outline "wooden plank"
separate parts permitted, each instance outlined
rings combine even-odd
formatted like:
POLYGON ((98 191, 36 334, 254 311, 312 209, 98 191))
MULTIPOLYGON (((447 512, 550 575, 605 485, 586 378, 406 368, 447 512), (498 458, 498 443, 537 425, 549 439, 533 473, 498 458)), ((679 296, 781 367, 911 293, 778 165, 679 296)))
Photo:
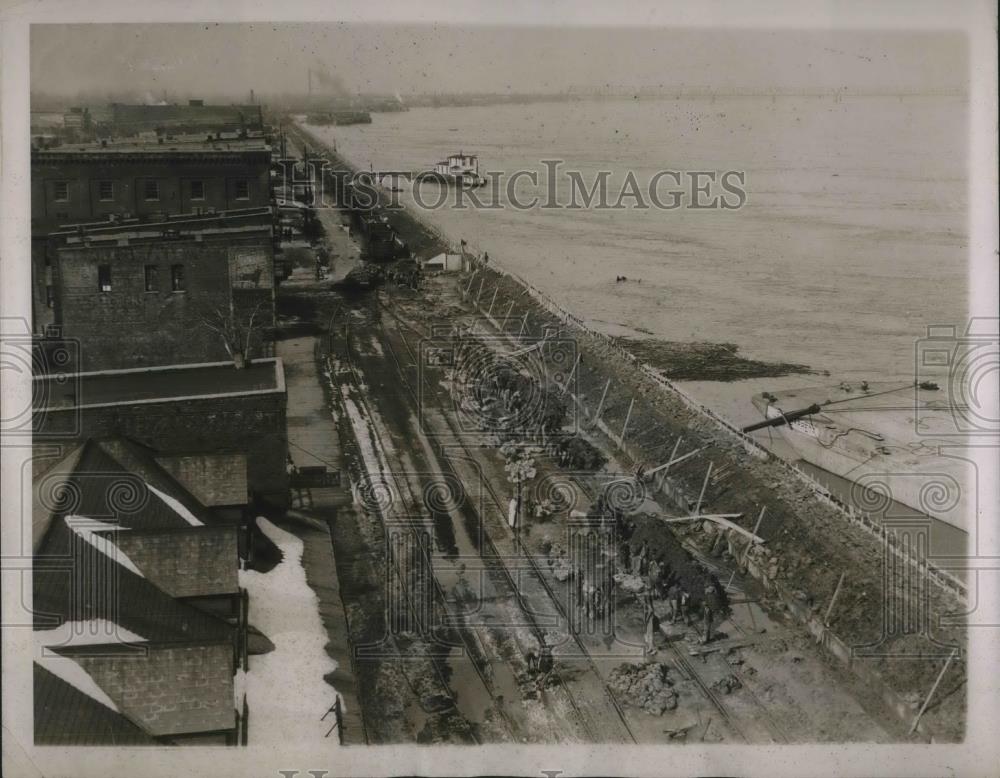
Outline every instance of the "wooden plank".
POLYGON ((702 646, 692 647, 687 650, 690 656, 699 656, 704 655, 718 651, 726 651, 731 649, 748 647, 754 644, 754 641, 739 639, 733 639, 735 640, 719 641, 702 646))

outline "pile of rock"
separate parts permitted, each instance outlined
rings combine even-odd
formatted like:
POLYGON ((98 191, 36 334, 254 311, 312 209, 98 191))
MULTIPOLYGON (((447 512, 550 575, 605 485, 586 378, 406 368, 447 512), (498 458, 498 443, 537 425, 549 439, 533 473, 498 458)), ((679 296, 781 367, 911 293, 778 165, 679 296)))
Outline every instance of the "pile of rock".
POLYGON ((737 676, 730 674, 713 683, 711 687, 714 690, 728 695, 742 687, 742 683, 737 676))
POLYGON ((646 587, 645 582, 641 576, 635 575, 628 573, 615 573, 614 579, 623 589, 632 593, 640 593, 644 591, 646 587))
POLYGON ((665 711, 676 709, 678 702, 678 695, 672 688, 667 665, 660 663, 638 664, 623 663, 612 671, 609 678, 609 685, 619 699, 626 704, 641 708, 651 715, 662 715, 665 711))

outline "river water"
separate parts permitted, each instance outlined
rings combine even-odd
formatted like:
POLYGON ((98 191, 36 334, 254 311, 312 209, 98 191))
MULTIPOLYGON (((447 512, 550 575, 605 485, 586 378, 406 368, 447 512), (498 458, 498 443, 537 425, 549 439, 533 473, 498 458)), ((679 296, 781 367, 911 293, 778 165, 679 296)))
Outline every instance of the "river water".
MULTIPOLYGON (((440 208, 423 215, 457 243, 460 238, 543 290, 557 302, 606 332, 684 341, 734 342, 748 358, 809 364, 818 374, 731 382, 692 382, 681 385, 738 424, 759 419, 748 398, 757 391, 845 380, 914 380, 914 346, 930 324, 961 324, 967 317, 967 100, 958 96, 846 98, 766 97, 606 100, 457 108, 417 108, 404 113, 373 114, 371 125, 309 128, 358 167, 417 171, 459 150, 479 155, 482 171, 536 170, 540 180, 538 189, 522 178, 516 191, 522 202, 535 192, 546 197, 544 160, 563 159, 556 198, 567 202, 565 170, 577 170, 588 183, 599 170, 610 170, 609 191, 613 203, 630 169, 642 184, 662 169, 685 171, 745 171, 746 205, 735 210, 440 208)), ((412 191, 406 190, 402 200, 412 206, 412 191)))

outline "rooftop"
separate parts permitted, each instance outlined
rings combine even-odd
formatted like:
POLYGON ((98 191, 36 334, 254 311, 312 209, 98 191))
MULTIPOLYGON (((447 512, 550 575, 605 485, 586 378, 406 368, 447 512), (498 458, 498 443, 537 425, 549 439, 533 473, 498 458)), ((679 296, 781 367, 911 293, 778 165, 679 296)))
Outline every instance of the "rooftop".
POLYGON ((124 442, 116 446, 89 439, 64 470, 57 465, 33 485, 33 546, 35 553, 33 584, 36 629, 54 628, 53 621, 76 621, 83 613, 94 619, 107 619, 150 642, 225 641, 230 635, 228 624, 168 595, 156 585, 118 548, 116 537, 121 530, 186 530, 192 526, 193 507, 202 518, 208 514, 165 470, 148 464, 137 473, 120 460, 143 456, 140 447, 124 442), (117 575, 118 585, 111 599, 98 587, 79 587, 65 572, 68 563, 81 580, 109 580, 102 576, 117 575))
POLYGON ((82 241, 160 239, 164 237, 181 237, 187 235, 204 235, 254 231, 271 228, 273 220, 271 208, 261 207, 202 213, 165 214, 158 218, 105 219, 98 221, 66 225, 58 231, 51 233, 51 237, 68 245, 77 244, 82 241))
POLYGON ((242 136, 235 133, 215 133, 211 139, 206 133, 171 136, 157 136, 153 134, 135 137, 66 144, 33 150, 33 156, 44 160, 48 154, 53 159, 73 155, 119 154, 161 154, 243 152, 270 152, 271 148, 264 136, 259 133, 242 136))
POLYGON ((34 737, 36 745, 155 745, 157 741, 122 714, 107 707, 44 668, 37 663, 33 663, 34 681, 34 737))
POLYGON ((220 397, 285 391, 283 367, 280 358, 257 359, 243 369, 237 370, 231 362, 225 362, 80 373, 69 376, 40 375, 34 378, 34 407, 38 410, 53 410, 173 401, 184 399, 220 397))

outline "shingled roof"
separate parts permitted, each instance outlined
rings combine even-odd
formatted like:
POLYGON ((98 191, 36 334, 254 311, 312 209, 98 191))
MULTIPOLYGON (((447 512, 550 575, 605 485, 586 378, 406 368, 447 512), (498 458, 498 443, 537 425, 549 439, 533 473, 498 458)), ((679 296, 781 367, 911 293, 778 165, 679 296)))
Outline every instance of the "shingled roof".
POLYGON ((33 663, 34 713, 34 740, 36 745, 129 745, 155 745, 159 742, 122 714, 107 707, 42 667, 37 663, 33 663))
MULTIPOLYGON (((35 484, 50 494, 36 501, 35 510, 48 511, 47 527, 35 554, 33 581, 36 629, 45 629, 64 621, 107 619, 153 643, 198 641, 215 642, 229 639, 231 627, 223 621, 169 596, 148 580, 118 552, 113 539, 117 531, 188 529, 192 523, 149 488, 149 484, 171 497, 183 491, 164 470, 158 474, 151 469, 137 473, 125 468, 96 441, 87 441, 72 472, 55 482, 35 484)), ((122 447, 138 458, 142 453, 122 447)))

